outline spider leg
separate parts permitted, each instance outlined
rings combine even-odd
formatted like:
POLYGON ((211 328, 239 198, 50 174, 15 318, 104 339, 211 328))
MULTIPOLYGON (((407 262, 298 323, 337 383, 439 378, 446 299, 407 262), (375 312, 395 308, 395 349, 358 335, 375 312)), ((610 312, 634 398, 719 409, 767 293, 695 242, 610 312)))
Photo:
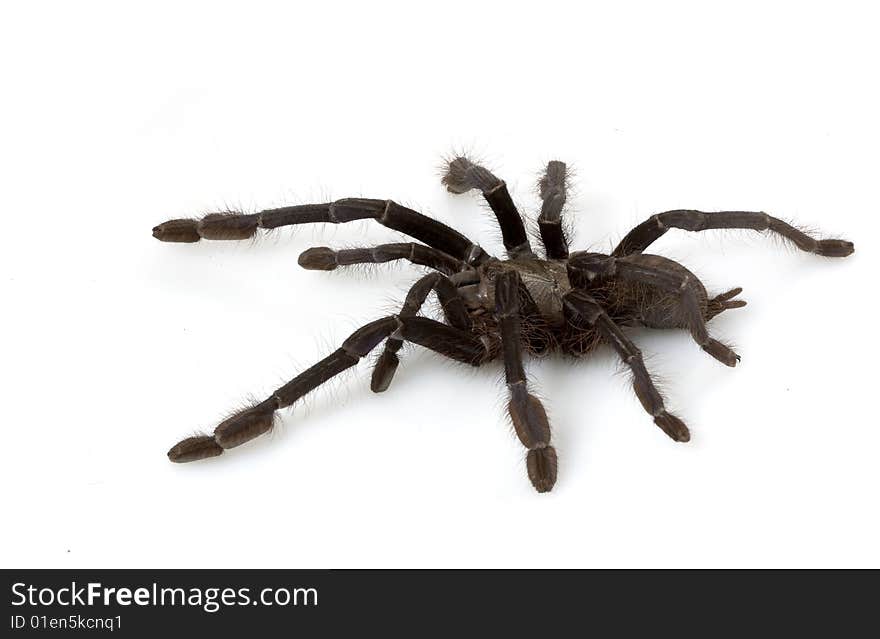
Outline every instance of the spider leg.
POLYGON ((545 409, 538 398, 528 392, 527 382, 522 360, 520 324, 520 303, 519 290, 521 283, 519 274, 513 270, 500 273, 496 281, 495 299, 496 303, 495 312, 500 327, 506 380, 510 395, 508 411, 519 439, 527 449, 527 470, 530 479, 537 492, 549 492, 554 486, 557 475, 557 457, 555 449, 550 445, 551 432, 545 409))
POLYGON ((476 189, 480 190, 496 217, 502 233, 503 243, 511 260, 518 257, 534 257, 526 232, 523 221, 509 193, 505 182, 483 167, 475 164, 465 157, 456 157, 448 163, 442 182, 450 192, 460 194, 476 189))
POLYGON ((742 287, 737 287, 715 297, 708 301, 706 317, 706 321, 708 321, 725 310, 740 308, 746 306, 746 300, 731 299, 742 293, 742 287))
POLYGON ((616 247, 612 255, 619 257, 643 251, 672 227, 693 232, 714 229, 747 229, 759 231, 769 230, 791 241, 801 250, 828 257, 846 257, 854 252, 853 242, 839 239, 828 239, 818 240, 783 221, 761 212, 727 211, 707 213, 695 210, 673 210, 654 215, 631 230, 616 247))
POLYGON ((727 366, 734 367, 740 358, 732 349, 710 336, 706 326, 706 322, 693 286, 693 277, 648 265, 637 259, 639 256, 627 257, 614 260, 617 278, 624 280, 649 285, 677 296, 688 328, 693 338, 702 349, 716 359, 727 366))
POLYGON ((313 247, 303 252, 299 257, 299 265, 308 270, 333 270, 340 266, 359 264, 375 264, 404 259, 414 264, 425 266, 450 275, 468 268, 465 263, 441 251, 416 243, 394 243, 379 245, 374 247, 336 250, 326 247, 313 247))
POLYGON ((183 440, 170 449, 168 456, 172 462, 189 462, 220 455, 224 450, 238 446, 271 430, 277 410, 291 405, 306 394, 336 375, 353 366, 389 335, 400 335, 403 339, 419 344, 451 359, 477 366, 487 359, 488 348, 478 337, 427 318, 390 316, 369 323, 355 331, 340 348, 273 392, 267 399, 224 420, 216 427, 211 435, 191 437, 183 440))
POLYGON ((644 364, 641 352, 610 317, 596 300, 583 290, 575 289, 566 294, 564 298, 564 308, 567 317, 575 326, 585 324, 596 329, 604 341, 610 344, 630 369, 633 375, 633 389, 646 412, 653 416, 655 424, 674 440, 680 442, 688 442, 691 434, 682 420, 666 411, 663 398, 653 382, 644 364))
POLYGON ((547 166, 543 177, 539 182, 539 191, 542 202, 542 208, 538 220, 539 229, 548 259, 565 259, 569 256, 568 243, 565 232, 562 226, 562 210, 566 200, 566 180, 567 172, 565 163, 558 161, 550 161, 547 166))
MULTIPOLYGON (((464 303, 455 286, 448 277, 440 273, 432 273, 421 278, 409 290, 398 316, 402 318, 414 317, 420 310, 431 291, 435 291, 438 297, 445 316, 451 326, 462 331, 471 331, 471 320, 464 303)), ((387 338, 383 352, 375 364, 371 380, 371 390, 378 393, 387 390, 399 364, 398 352, 405 342, 401 337, 392 335, 387 338)))
POLYGON ((470 265, 478 265, 491 258, 480 247, 461 234, 445 224, 388 200, 349 198, 327 203, 295 206, 266 210, 253 214, 229 213, 212 213, 199 220, 193 219, 175 219, 167 221, 153 228, 153 236, 162 241, 171 242, 196 242, 201 239, 224 240, 239 240, 254 237, 258 228, 271 229, 283 226, 313 223, 345 223, 357 220, 372 219, 387 227, 403 233, 470 265))

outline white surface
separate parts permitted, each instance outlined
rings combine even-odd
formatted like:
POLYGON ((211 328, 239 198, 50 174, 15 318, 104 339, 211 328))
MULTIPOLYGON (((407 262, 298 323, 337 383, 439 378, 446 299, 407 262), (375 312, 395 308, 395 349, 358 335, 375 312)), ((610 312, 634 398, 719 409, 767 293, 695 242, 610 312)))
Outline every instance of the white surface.
POLYGON ((725 11, 698 3, 557 4, 545 1, 519 4, 414 3, 196 4, 44 3, 4 7, 0 21, 3 210, 2 269, 3 327, 2 566, 332 566, 880 566, 878 488, 876 285, 880 203, 876 16, 838 1, 821 10, 801 4, 741 3, 725 11), (509 183, 524 212, 535 214, 534 178, 548 159, 561 158, 577 168, 577 190, 570 203, 579 248, 608 248, 637 222, 670 207, 763 210, 856 242, 856 256, 839 262, 802 254, 757 235, 670 232, 654 248, 692 267, 716 293, 740 284, 750 305, 713 321, 711 331, 735 342, 744 361, 731 371, 700 352, 685 333, 634 333, 653 370, 665 379, 669 405, 692 426, 691 444, 673 444, 644 414, 610 350, 577 365, 555 360, 527 364, 551 415, 560 461, 559 482, 551 495, 534 494, 525 474, 524 452, 507 426, 499 365, 474 372, 408 348, 390 392, 372 395, 366 363, 289 413, 273 436, 201 464, 170 465, 164 452, 181 437, 212 424, 249 394, 262 396, 338 345, 355 327, 394 308, 420 270, 407 266, 329 275, 300 270, 295 259, 309 245, 364 245, 397 237, 382 227, 304 228, 253 243, 159 244, 149 229, 162 220, 240 204, 248 209, 353 195, 391 197, 441 219, 499 251, 492 220, 472 197, 451 197, 440 187, 436 169, 443 153, 460 146, 474 150, 509 183))

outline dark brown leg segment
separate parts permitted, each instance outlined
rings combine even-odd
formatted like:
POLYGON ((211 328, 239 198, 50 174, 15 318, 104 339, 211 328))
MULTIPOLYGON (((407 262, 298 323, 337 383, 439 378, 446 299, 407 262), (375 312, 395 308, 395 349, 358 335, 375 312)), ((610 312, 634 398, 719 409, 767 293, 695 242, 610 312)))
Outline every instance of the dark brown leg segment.
POLYGON ((403 259, 415 264, 428 267, 449 275, 459 272, 468 267, 463 261, 456 259, 441 251, 416 243, 396 243, 379 245, 374 247, 336 250, 326 247, 314 247, 304 251, 299 257, 298 262, 304 269, 329 271, 341 266, 347 266, 357 264, 378 264, 403 259))
POLYGON ((545 173, 539 183, 539 191, 542 202, 542 208, 538 220, 539 229, 548 259, 566 259, 569 255, 567 238, 562 223, 562 210, 566 200, 566 183, 567 171, 565 163, 558 161, 549 161, 545 173))
POLYGON ((501 230, 505 248, 511 258, 533 256, 531 248, 522 219, 509 193, 504 181, 498 178, 485 168, 475 164, 465 157, 457 157, 448 163, 447 170, 442 180, 448 191, 459 194, 475 189, 480 190, 496 217, 501 230))
POLYGON ((695 210, 674 210, 657 214, 632 229, 617 246, 612 255, 619 257, 643 251, 671 228, 675 228, 694 232, 715 229, 746 229, 758 231, 771 231, 792 242, 801 250, 828 257, 846 257, 855 251, 853 243, 845 240, 837 239, 818 240, 781 220, 762 212, 728 211, 707 213, 695 210))
POLYGON ((528 392, 526 377, 522 361, 519 300, 520 276, 514 271, 506 271, 499 275, 496 281, 495 301, 496 305, 495 313, 500 326, 506 379, 510 394, 508 410, 518 438, 527 449, 527 471, 530 479, 537 492, 549 492, 554 486, 557 475, 557 457, 555 449, 550 445, 550 426, 544 407, 536 397, 528 392))
POLYGON ((573 290, 564 297, 564 307, 567 318, 576 326, 583 325, 594 327, 598 330, 604 341, 610 344, 633 373, 633 388, 644 409, 654 418, 654 422, 672 439, 679 442, 687 442, 690 438, 689 431, 682 420, 666 411, 663 398, 653 382, 644 364, 641 352, 605 312, 599 303, 583 290, 573 290))
POLYGON ((393 333, 399 333, 403 338, 463 363, 478 365, 485 359, 487 350, 483 342, 468 333, 426 318, 389 316, 370 323, 360 328, 344 341, 342 347, 276 390, 268 399, 256 405, 236 413, 219 424, 211 435, 192 437, 182 440, 167 453, 172 462, 190 462, 219 455, 226 449, 238 446, 271 430, 277 410, 291 405, 306 394, 336 375, 353 366, 383 340, 393 333))
MULTIPOLYGON (((439 273, 432 273, 418 280, 410 289, 399 314, 400 317, 414 317, 420 310, 431 291, 435 291, 447 320, 452 327, 467 332, 471 327, 471 321, 466 308, 453 283, 445 276, 439 273)), ((399 364, 398 352, 403 345, 402 335, 392 335, 386 341, 384 350, 375 365, 371 381, 371 391, 376 392, 383 392, 389 387, 399 364)))

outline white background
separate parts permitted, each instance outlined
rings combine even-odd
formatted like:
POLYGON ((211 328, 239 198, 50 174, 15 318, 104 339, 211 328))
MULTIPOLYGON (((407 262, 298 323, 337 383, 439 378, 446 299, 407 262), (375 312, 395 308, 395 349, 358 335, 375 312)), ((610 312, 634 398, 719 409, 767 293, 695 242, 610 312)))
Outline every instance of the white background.
POLYGON ((877 20, 868 3, 636 3, 556 3, 543 0, 525 3, 148 3, 20 3, 0 15, 2 236, 2 565, 9 567, 814 566, 879 566, 876 298, 880 160, 877 20), (610 349, 580 363, 554 359, 527 364, 533 385, 546 400, 560 457, 559 481, 551 495, 536 495, 525 476, 524 452, 505 420, 500 364, 473 371, 408 348, 390 391, 373 396, 366 362, 291 410, 273 435, 204 463, 173 465, 164 454, 181 437, 210 427, 250 395, 261 397, 336 347, 356 326, 394 310, 420 269, 405 265, 356 272, 316 273, 297 268, 296 256, 311 245, 362 246, 397 237, 378 226, 305 227, 247 243, 159 244, 149 232, 161 220, 239 205, 247 210, 347 196, 391 197, 447 222, 499 252, 494 222, 473 196, 452 197, 440 187, 437 169, 443 154, 458 147, 473 151, 508 182, 524 213, 535 216, 535 178, 548 159, 563 159, 575 168, 577 190, 569 200, 578 248, 608 249, 632 226, 655 212, 675 208, 763 210, 857 244, 854 257, 836 261, 803 254, 759 234, 670 232, 651 249, 684 262, 716 293, 740 285, 750 305, 712 321, 711 332, 735 343, 744 360, 732 371, 703 354, 684 332, 632 332, 665 385, 668 403, 693 429, 691 444, 674 444, 645 415, 610 349))

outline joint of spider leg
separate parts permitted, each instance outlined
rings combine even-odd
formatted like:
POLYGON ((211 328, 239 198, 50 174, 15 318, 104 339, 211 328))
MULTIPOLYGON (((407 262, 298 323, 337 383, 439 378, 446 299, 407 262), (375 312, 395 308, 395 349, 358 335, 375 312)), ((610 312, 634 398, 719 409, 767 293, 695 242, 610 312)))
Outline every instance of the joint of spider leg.
POLYGON ((493 194, 506 186, 506 181, 500 180, 499 182, 490 188, 482 191, 485 196, 489 196, 493 194))
POLYGON ((403 331, 404 325, 398 314, 393 317, 397 320, 397 326, 388 337, 388 340, 396 340, 402 347, 403 339, 403 331))
POLYGON ((336 216, 335 211, 335 202, 329 205, 327 210, 327 214, 328 222, 335 224, 340 223, 336 216))
POLYGON ((477 261, 481 258, 483 254, 483 250, 479 245, 475 244, 471 244, 467 254, 465 262, 470 266, 474 266, 477 261))
MULTIPOLYGON (((374 247, 370 249, 370 257, 372 263, 378 264, 388 260, 384 260, 382 255, 378 247, 374 247)), ((408 259, 412 261, 415 251, 415 247, 413 243, 410 248, 410 253, 408 259)))
POLYGON ((389 199, 390 200, 386 200, 384 208, 381 215, 378 219, 379 223, 383 225, 387 224, 391 206, 393 201, 389 199))
POLYGON ((401 317, 395 315, 390 315, 369 323, 359 328, 342 343, 340 350, 357 361, 365 356, 382 341, 386 339, 393 331, 402 325, 401 317), (394 323, 393 327, 388 324, 394 323))
POLYGON ((525 242, 507 251, 510 259, 514 259, 534 257, 534 254, 531 248, 530 242, 527 239, 525 242))

